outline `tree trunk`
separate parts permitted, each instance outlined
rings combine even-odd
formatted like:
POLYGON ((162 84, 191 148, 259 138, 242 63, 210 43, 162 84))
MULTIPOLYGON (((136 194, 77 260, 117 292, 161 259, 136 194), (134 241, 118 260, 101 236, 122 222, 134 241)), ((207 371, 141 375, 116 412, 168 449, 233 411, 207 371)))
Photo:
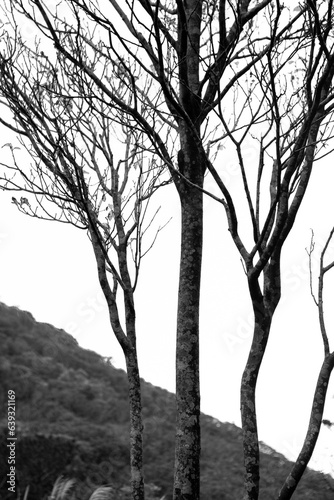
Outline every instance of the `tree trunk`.
MULTIPOLYGON (((182 219, 180 268, 178 302, 177 329, 176 364, 176 395, 177 415, 175 461, 174 500, 198 500, 200 495, 200 397, 199 374, 199 312, 202 248, 203 216, 203 196, 200 190, 191 186, 185 180, 180 180, 177 185, 181 202, 182 219)), ((199 155, 195 154, 196 148, 185 148, 190 154, 182 154, 179 160, 180 171, 192 182, 199 186, 203 185, 204 170, 200 162, 199 155)))
POLYGON ((268 313, 258 282, 255 284, 250 285, 254 315, 254 330, 253 339, 248 359, 242 376, 241 389, 241 410, 243 437, 243 444, 245 476, 244 486, 245 486, 244 500, 258 500, 259 495, 260 473, 260 457, 257 426, 256 403, 255 399, 257 379, 267 343, 270 330, 272 316, 268 313))
POLYGON ((106 272, 106 266, 105 255, 103 251, 97 228, 91 225, 90 233, 97 264, 98 272, 99 282, 107 303, 109 312, 110 323, 114 333, 123 351, 126 362, 129 393, 130 421, 130 455, 132 500, 144 500, 145 496, 144 490, 143 467, 143 442, 142 435, 143 431, 141 397, 141 388, 137 356, 136 341, 136 318, 131 283, 124 268, 126 261, 123 257, 123 278, 126 278, 127 289, 124 292, 124 301, 126 329, 126 335, 121 325, 115 294, 110 287, 106 272))
POLYGON ((326 356, 321 368, 316 386, 308 429, 302 450, 293 466, 291 471, 278 495, 277 500, 290 500, 311 458, 317 441, 320 430, 326 398, 327 389, 331 373, 334 367, 334 352, 326 356))
POLYGON ((143 431, 142 416, 141 393, 141 387, 136 350, 137 349, 133 349, 126 354, 126 362, 129 387, 130 422, 130 454, 131 478, 132 496, 133 500, 144 500, 143 462, 142 452, 143 448, 143 441, 142 437, 143 431))

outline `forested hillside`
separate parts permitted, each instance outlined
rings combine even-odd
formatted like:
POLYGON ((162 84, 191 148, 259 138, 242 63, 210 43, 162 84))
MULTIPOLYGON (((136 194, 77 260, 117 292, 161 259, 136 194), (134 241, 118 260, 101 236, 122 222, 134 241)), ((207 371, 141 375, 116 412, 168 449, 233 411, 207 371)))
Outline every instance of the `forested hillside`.
MULTIPOLYGON (((45 500, 58 476, 75 479, 75 500, 86 500, 96 487, 108 484, 114 488, 113 499, 130 499, 128 438, 129 428, 126 375, 96 353, 81 348, 72 336, 48 324, 36 322, 30 313, 0 303, 1 387, 1 444, 0 463, 1 477, 0 496, 3 500, 20 498, 8 491, 6 481, 8 451, 6 447, 7 431, 6 411, 8 390, 14 390, 16 395, 16 418, 17 434, 16 459, 18 492, 22 499, 26 487, 30 486, 28 500, 45 500)), ((175 411, 173 394, 143 381, 144 446, 145 476, 147 487, 147 500, 157 499, 172 490, 173 476, 174 430, 175 411)), ((243 479, 241 430, 232 424, 222 423, 207 415, 202 415, 202 500, 241 500, 243 479)), ((274 500, 282 481, 289 471, 289 464, 283 456, 263 444, 262 465, 263 490, 261 500, 274 500)), ((308 471, 297 490, 294 500, 310 499, 329 500, 334 498, 333 480, 319 473, 308 471)))

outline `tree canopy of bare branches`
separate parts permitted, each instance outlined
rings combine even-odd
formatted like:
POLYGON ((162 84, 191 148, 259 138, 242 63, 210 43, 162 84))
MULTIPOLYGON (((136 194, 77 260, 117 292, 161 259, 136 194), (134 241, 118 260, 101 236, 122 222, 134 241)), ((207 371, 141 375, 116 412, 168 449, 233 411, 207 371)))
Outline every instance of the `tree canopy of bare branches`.
MULTIPOLYGON (((243 261, 254 314, 253 340, 241 383, 241 408, 244 439, 245 500, 258 500, 260 488, 260 470, 255 395, 258 376, 267 345, 273 316, 281 296, 281 251, 294 223, 308 186, 315 160, 321 156, 332 134, 334 55, 331 1, 302 3, 284 7, 279 1, 162 1, 69 0, 51 4, 43 0, 16 0, 5 3, 0 62, 1 80, 0 95, 2 107, 9 113, 0 122, 17 134, 32 160, 33 169, 23 168, 21 155, 10 144, 13 160, 2 180, 7 189, 24 189, 37 197, 37 202, 48 218, 53 216, 50 201, 58 207, 57 216, 87 229, 95 251, 100 282, 108 304, 112 327, 126 355, 132 405, 132 482, 134 500, 144 496, 141 457, 140 387, 135 345, 135 316, 133 295, 142 254, 143 217, 150 195, 161 185, 172 180, 179 195, 182 221, 177 326, 176 368, 176 402, 177 406, 174 499, 200 499, 200 464, 199 313, 203 228, 203 195, 210 196, 224 206, 230 233, 243 261), (239 172, 238 182, 232 187, 224 181, 225 152, 231 150, 239 172), (115 294, 119 286, 123 292, 126 315, 126 335, 120 324, 115 294), (115 135, 123 145, 124 153, 117 162, 110 142, 115 135), (22 23, 33 27, 36 38, 28 39, 19 28, 22 23), (247 161, 249 144, 256 150, 256 163, 247 161), (206 179, 211 177, 217 186, 214 191, 206 189, 206 179), (133 250, 132 272, 128 265, 128 248, 133 250), (109 250, 115 252, 117 264, 109 257, 109 250), (16 179, 17 172, 21 174, 22 185, 16 179)), ((27 197, 15 201, 20 209, 32 215, 36 213, 27 197)), ((302 469, 293 478, 297 484, 302 474, 302 469)), ((282 490, 280 499, 291 497, 282 490)))

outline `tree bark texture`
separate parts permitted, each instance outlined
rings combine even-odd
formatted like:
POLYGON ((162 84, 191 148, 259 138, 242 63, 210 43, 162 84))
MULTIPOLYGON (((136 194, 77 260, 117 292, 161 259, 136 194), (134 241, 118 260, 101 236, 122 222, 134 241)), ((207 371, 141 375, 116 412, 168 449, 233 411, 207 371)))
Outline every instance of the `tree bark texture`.
POLYGON ((334 352, 324 358, 317 382, 313 401, 311 415, 307 432, 302 449, 290 473, 286 479, 284 484, 278 495, 277 500, 290 500, 301 478, 313 453, 319 434, 322 421, 329 379, 334 367, 334 352))
POLYGON ((129 390, 130 422, 130 455, 131 477, 131 483, 133 500, 144 500, 145 496, 144 491, 143 466, 143 432, 142 415, 141 392, 141 386, 139 372, 136 349, 131 349, 126 355, 126 362, 129 390))
MULTIPOLYGON (((174 500, 198 500, 200 496, 200 395, 199 372, 199 317, 203 224, 203 193, 196 187, 192 187, 186 180, 180 179, 177 184, 181 205, 181 247, 177 323, 176 370, 176 395, 177 415, 175 461, 174 500)), ((204 170, 202 156, 197 153, 198 149, 186 133, 182 138, 181 143, 182 148, 179 154, 179 169, 183 176, 197 186, 203 186, 204 170)))
POLYGON ((199 58, 202 11, 202 1, 190 0, 186 2, 177 1, 178 24, 179 98, 182 110, 178 118, 180 149, 178 157, 178 173, 175 179, 181 206, 181 245, 177 324, 176 367, 176 405, 177 411, 174 480, 174 500, 200 500, 200 394, 199 371, 199 314, 203 225, 203 194, 197 187, 203 188, 205 163, 200 136, 200 117, 201 107, 199 89, 199 58))
POLYGON ((182 222, 181 251, 177 329, 176 374, 177 427, 176 434, 175 469, 174 500, 199 500, 200 464, 200 399, 199 376, 199 307, 202 247, 202 194, 196 189, 189 189, 188 195, 182 199, 182 222))
POLYGON ((244 500, 257 500, 259 495, 260 475, 260 456, 257 425, 256 402, 256 385, 259 372, 264 355, 270 331, 271 321, 271 317, 266 310, 263 299, 259 295, 259 300, 253 300, 254 320, 254 325, 253 340, 247 362, 242 377, 240 398, 243 435, 244 464, 245 474, 245 479, 244 483, 245 489, 244 500))
POLYGON ((129 393, 130 425, 130 454, 131 482, 132 496, 133 500, 144 500, 145 496, 144 488, 143 467, 143 441, 142 437, 143 429, 142 419, 141 386, 137 356, 136 341, 136 319, 131 284, 125 268, 126 264, 124 260, 124 256, 121 256, 120 268, 123 268, 123 279, 128 278, 126 281, 129 288, 123 290, 124 294, 124 302, 126 321, 126 335, 123 329, 119 318, 119 314, 115 295, 110 287, 106 272, 106 266, 105 257, 98 234, 97 228, 91 227, 90 232, 93 247, 97 264, 99 281, 108 306, 110 321, 113 331, 122 348, 126 362, 129 393))
POLYGON ((263 293, 261 290, 258 277, 250 271, 248 281, 254 316, 254 325, 253 338, 249 354, 242 378, 241 387, 241 411, 243 435, 243 442, 245 477, 244 485, 245 487, 244 500, 257 500, 259 496, 260 480, 260 455, 257 425, 256 400, 256 390, 257 380, 269 337, 273 315, 279 302, 281 294, 280 261, 280 247, 278 246, 269 261, 265 266, 263 272, 263 293))

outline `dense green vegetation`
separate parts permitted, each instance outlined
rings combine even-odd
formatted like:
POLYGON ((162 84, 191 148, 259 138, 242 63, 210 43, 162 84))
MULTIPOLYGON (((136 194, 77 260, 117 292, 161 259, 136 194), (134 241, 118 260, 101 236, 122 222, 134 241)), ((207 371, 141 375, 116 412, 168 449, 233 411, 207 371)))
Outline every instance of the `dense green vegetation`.
MULTIPOLYGON (((65 332, 43 323, 37 323, 29 313, 0 304, 0 340, 1 350, 0 369, 1 383, 0 402, 1 406, 0 471, 7 471, 7 390, 14 390, 16 394, 16 407, 17 443, 16 448, 17 490, 15 495, 7 490, 5 474, 1 475, 0 496, 2 500, 22 498, 26 487, 30 486, 28 499, 41 500, 46 498, 58 476, 75 478, 75 499, 86 500, 97 486, 108 485, 114 489, 113 499, 130 499, 129 476, 127 379, 124 372, 115 368, 96 353, 80 348, 75 339, 65 332)), ((173 478, 174 431, 175 410, 173 394, 143 381, 143 400, 145 457, 145 477, 147 485, 147 500, 155 499, 172 490, 173 478)), ((243 483, 241 430, 232 424, 222 423, 211 417, 202 415, 202 500, 241 500, 243 483)), ((263 485, 261 500, 273 500, 282 481, 290 469, 285 457, 264 446, 261 465, 263 485)), ((294 497, 297 500, 318 498, 322 500, 333 499, 334 485, 330 477, 309 470, 301 482, 294 497)))

